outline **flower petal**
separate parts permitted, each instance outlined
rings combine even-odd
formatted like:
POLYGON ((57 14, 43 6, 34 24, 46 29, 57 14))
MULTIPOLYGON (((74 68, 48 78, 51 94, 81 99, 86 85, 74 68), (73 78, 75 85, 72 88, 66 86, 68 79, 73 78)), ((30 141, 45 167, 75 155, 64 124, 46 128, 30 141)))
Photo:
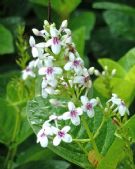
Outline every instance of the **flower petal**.
POLYGON ((39 48, 45 48, 46 47, 46 43, 44 42, 42 42, 35 45, 35 46, 39 48))
POLYGON ((51 44, 51 49, 53 53, 57 55, 58 54, 59 54, 61 50, 61 46, 59 42, 58 44, 51 44))
POLYGON ((34 58, 37 57, 38 57, 39 53, 37 48, 36 47, 32 47, 32 54, 34 58))
POLYGON ((45 89, 46 88, 42 88, 42 93, 41 94, 43 98, 47 98, 48 94, 45 89))
POLYGON ((47 147, 48 143, 48 139, 45 135, 40 141, 41 148, 42 147, 44 148, 47 147))
POLYGON ((78 126, 80 123, 80 117, 78 116, 74 117, 71 118, 71 122, 76 126, 78 126))
POLYGON ((82 115, 83 113, 82 109, 80 108, 75 109, 77 110, 78 114, 78 115, 82 115))
POLYGON ((86 105, 88 102, 88 98, 85 96, 81 96, 81 101, 83 105, 86 105))
POLYGON ((98 101, 95 99, 91 99, 90 102, 91 103, 93 107, 97 105, 98 101))
POLYGON ((70 119, 70 112, 66 112, 62 115, 63 119, 63 120, 67 120, 70 119))
POLYGON ((62 132, 66 133, 70 130, 70 126, 67 126, 63 127, 61 131, 64 131, 62 132))
POLYGON ((32 48, 35 44, 35 40, 33 36, 30 36, 29 43, 32 48))
POLYGON ((95 111, 94 113, 94 109, 90 109, 92 110, 87 110, 87 114, 90 118, 94 117, 95 111))
POLYGON ((62 74, 62 69, 59 67, 54 67, 54 73, 57 74, 62 74))
POLYGON ((67 134, 65 134, 65 135, 62 139, 63 141, 67 143, 71 143, 72 142, 72 138, 71 135, 67 134))
POLYGON ((124 116, 127 108, 125 108, 127 107, 121 104, 122 105, 118 106, 118 111, 122 117, 123 116, 124 116))
POLYGON ((41 75, 45 75, 46 73, 46 67, 43 67, 39 69, 38 74, 41 75))
POLYGON ((61 140, 61 138, 57 136, 53 139, 53 144, 54 146, 58 146, 60 144, 61 140))
POLYGON ((73 102, 68 102, 68 107, 70 111, 74 110, 75 108, 75 106, 73 102))
POLYGON ((72 62, 69 62, 65 64, 64 69, 67 71, 71 70, 72 66, 72 62))

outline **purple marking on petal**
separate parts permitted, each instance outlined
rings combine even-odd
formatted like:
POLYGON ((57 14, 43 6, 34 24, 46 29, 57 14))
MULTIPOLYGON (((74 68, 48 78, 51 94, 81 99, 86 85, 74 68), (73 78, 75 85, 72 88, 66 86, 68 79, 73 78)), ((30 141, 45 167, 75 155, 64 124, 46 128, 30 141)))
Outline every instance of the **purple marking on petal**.
POLYGON ((76 110, 72 110, 70 113, 71 117, 76 117, 78 113, 77 112, 76 110))
POLYGON ((53 68, 52 67, 48 67, 46 71, 48 75, 49 74, 52 74, 53 72, 53 68))
POLYGON ((124 101, 121 101, 121 105, 124 106, 125 106, 125 105, 124 101))
POLYGON ((31 71, 31 69, 27 67, 26 69, 26 73, 27 72, 31 71))
POLYGON ((64 138, 65 134, 63 131, 59 131, 58 134, 58 136, 62 138, 63 136, 64 138))
POLYGON ((87 103, 86 105, 86 109, 89 110, 91 110, 93 107, 91 103, 87 103))
POLYGON ((45 133, 43 133, 39 136, 42 137, 46 136, 45 135, 45 133))
POLYGON ((74 60, 73 65, 76 67, 80 65, 80 60, 74 60))
POLYGON ((89 79, 89 76, 85 77, 84 76, 84 81, 85 83, 89 81, 90 77, 89 79))
POLYGON ((53 43, 54 45, 59 44, 59 40, 58 37, 53 37, 53 43))

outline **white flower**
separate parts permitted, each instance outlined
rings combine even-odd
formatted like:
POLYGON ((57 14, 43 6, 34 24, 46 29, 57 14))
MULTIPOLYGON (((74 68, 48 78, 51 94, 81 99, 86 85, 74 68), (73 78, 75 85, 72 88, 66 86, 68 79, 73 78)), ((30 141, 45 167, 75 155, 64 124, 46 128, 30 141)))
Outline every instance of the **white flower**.
POLYGON ((112 96, 110 100, 107 102, 112 102, 111 110, 115 105, 117 106, 114 111, 115 112, 117 112, 118 111, 121 116, 124 116, 126 112, 129 116, 129 111, 124 102, 124 101, 121 100, 116 94, 112 94, 112 96))
POLYGON ((37 137, 37 143, 40 143, 41 147, 47 147, 48 143, 48 137, 49 135, 53 135, 53 133, 49 123, 44 123, 43 126, 43 128, 38 132, 37 137))
POLYGON ((81 74, 82 72, 82 70, 83 62, 81 58, 75 58, 75 56, 71 51, 69 54, 69 61, 64 67, 64 68, 66 71, 73 70, 77 73, 75 74, 81 74))
POLYGON ((54 88, 56 87, 57 83, 58 82, 54 79, 52 80, 48 80, 45 78, 44 77, 41 85, 42 86, 42 90, 41 94, 43 98, 47 98, 49 93, 49 95, 51 95, 56 93, 54 88))
POLYGON ((34 28, 32 30, 34 34, 34 35, 39 36, 45 37, 46 36, 44 35, 49 36, 49 33, 45 30, 43 30, 39 31, 38 29, 34 28))
POLYGON ((74 104, 71 102, 69 102, 68 105, 69 112, 65 112, 63 115, 63 120, 66 120, 71 119, 71 121, 75 126, 76 124, 76 126, 80 124, 80 117, 79 116, 83 114, 82 109, 80 108, 76 108, 74 104))
POLYGON ((94 113, 94 108, 97 104, 98 103, 96 99, 87 100, 89 99, 85 96, 81 96, 81 101, 83 105, 82 108, 84 112, 87 112, 87 114, 90 118, 94 117, 95 111, 94 113))
POLYGON ((71 143, 72 141, 72 139, 71 134, 70 136, 67 132, 70 130, 70 126, 66 126, 61 129, 61 130, 55 127, 52 127, 53 133, 56 134, 56 135, 53 140, 53 144, 54 146, 58 146, 61 142, 62 141, 66 142, 67 143, 71 143))
POLYGON ((43 53, 43 48, 45 47, 45 43, 43 42, 36 44, 35 40, 33 36, 30 36, 29 42, 31 47, 32 47, 32 54, 34 58, 37 57, 43 53))
POLYGON ((51 47, 52 52, 57 55, 58 54, 60 53, 61 49, 61 42, 59 38, 58 30, 53 26, 50 26, 50 29, 51 39, 50 39, 47 41, 45 46, 47 47, 51 47))
POLYGON ((34 78, 36 76, 34 72, 33 72, 31 68, 27 67, 26 69, 22 71, 22 79, 25 80, 30 76, 30 77, 34 78))
POLYGON ((88 71, 86 68, 83 68, 82 73, 82 75, 75 76, 73 82, 74 83, 76 83, 86 87, 89 87, 90 88, 92 84, 90 78, 88 71))
POLYGON ((47 80, 50 80, 55 79, 55 75, 59 75, 62 74, 62 69, 59 67, 55 67, 49 66, 51 67, 44 67, 40 68, 38 72, 40 76, 41 75, 46 75, 47 80))

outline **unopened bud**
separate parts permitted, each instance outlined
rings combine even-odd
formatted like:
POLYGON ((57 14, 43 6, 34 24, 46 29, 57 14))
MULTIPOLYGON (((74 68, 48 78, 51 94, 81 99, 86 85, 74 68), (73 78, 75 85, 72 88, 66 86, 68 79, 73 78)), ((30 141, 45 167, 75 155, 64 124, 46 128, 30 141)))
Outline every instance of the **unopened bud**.
POLYGON ((105 74, 105 70, 104 72, 103 70, 102 75, 105 76, 106 72, 105 74))
POLYGON ((100 72, 96 69, 95 71, 94 69, 94 74, 97 76, 101 75, 100 74, 100 72))
POLYGON ((107 71, 108 70, 108 66, 105 66, 104 69, 105 70, 107 71))
POLYGON ((67 20, 64 20, 61 25, 61 28, 66 28, 68 24, 67 20))
POLYGON ((112 74, 113 77, 116 73, 116 69, 113 69, 111 74, 112 74))
POLYGON ((90 74, 91 75, 93 75, 95 68, 94 67, 90 67, 88 71, 90 74))
POLYGON ((39 30, 34 28, 32 30, 35 35, 38 36, 39 34, 39 30))
POLYGON ((49 22, 46 20, 44 20, 44 24, 45 26, 49 26, 49 22))

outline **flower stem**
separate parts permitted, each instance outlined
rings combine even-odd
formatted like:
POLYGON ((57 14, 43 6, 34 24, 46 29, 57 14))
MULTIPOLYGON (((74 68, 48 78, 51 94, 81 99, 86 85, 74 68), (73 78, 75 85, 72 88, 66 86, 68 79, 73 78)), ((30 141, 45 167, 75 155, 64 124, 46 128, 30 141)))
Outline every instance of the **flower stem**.
POLYGON ((97 156, 98 160, 102 159, 101 158, 101 156, 98 149, 95 141, 93 135, 90 130, 86 120, 85 121, 85 117, 83 115, 82 120, 83 124, 86 130, 90 140, 90 144, 91 143, 94 150, 97 156))
POLYGON ((78 142, 85 143, 90 141, 89 137, 88 139, 73 139, 74 142, 78 142))
POLYGON ((105 122, 106 121, 104 117, 103 118, 103 119, 95 134, 94 135, 94 139, 96 139, 99 134, 101 129, 103 126, 105 122))

